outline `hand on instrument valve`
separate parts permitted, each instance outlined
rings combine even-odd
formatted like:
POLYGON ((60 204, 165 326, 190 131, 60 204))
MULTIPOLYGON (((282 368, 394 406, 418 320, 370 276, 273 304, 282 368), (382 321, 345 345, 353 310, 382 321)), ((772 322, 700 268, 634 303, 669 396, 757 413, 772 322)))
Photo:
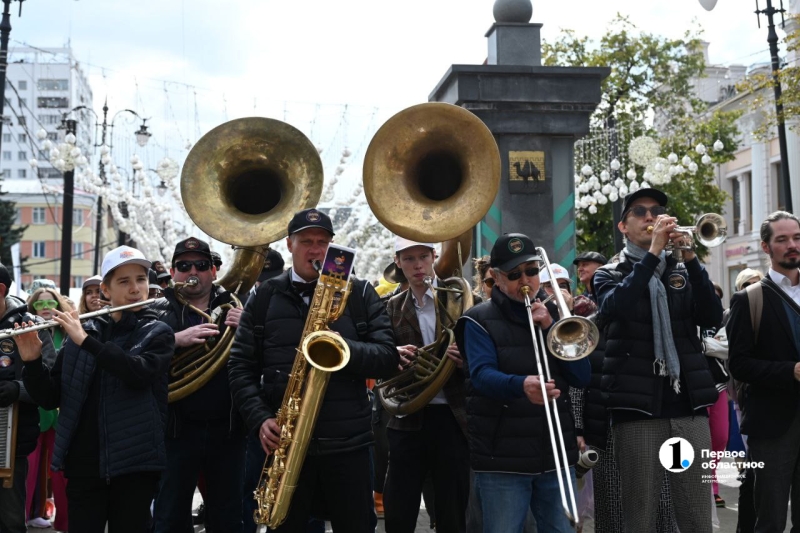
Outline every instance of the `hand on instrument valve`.
POLYGON ((219 331, 217 324, 205 323, 188 328, 175 334, 175 343, 176 347, 185 347, 203 343, 210 337, 218 335, 219 331))
POLYGON ((241 307, 235 307, 228 310, 225 319, 224 324, 229 327, 238 328, 240 320, 243 310, 241 307))
POLYGON ((679 261, 686 262, 693 260, 695 258, 695 254, 694 250, 690 250, 678 249, 678 247, 684 247, 692 244, 692 237, 684 232, 674 232, 670 233, 669 237, 676 249, 675 249, 673 253, 680 253, 682 258, 679 258, 679 261))
POLYGON ((669 241, 674 229, 677 227, 677 219, 668 215, 659 215, 652 227, 652 238, 649 252, 657 256, 663 251, 669 241))
MULTIPOLYGON (((42 342, 38 335, 38 331, 29 331, 29 332, 16 336, 14 340, 17 346, 21 359, 25 362, 33 361, 39 358, 41 355, 42 342)), ((34 322, 30 320, 29 322, 20 324, 16 323, 14 325, 14 329, 18 329, 33 326, 34 322)))
POLYGON ((463 359, 457 347, 457 343, 452 343, 447 349, 446 354, 448 358, 452 360, 459 369, 463 368, 463 359))
POLYGON ((549 311, 544 304, 537 300, 531 303, 531 315, 535 324, 543 329, 547 329, 552 325, 553 321, 549 311))
POLYGON ((52 310, 53 318, 64 330, 75 344, 80 346, 84 340, 88 337, 88 335, 83 328, 77 310, 73 310, 67 313, 56 310, 52 310))
MULTIPOLYGON (((543 397, 539 376, 527 376, 524 381, 524 391, 529 400, 534 404, 539 405, 544 405, 545 401, 543 397)), ((550 380, 545 383, 545 388, 547 392, 547 400, 556 399, 560 396, 561 392, 555 385, 554 380, 550 380)))
POLYGON ((403 370, 408 367, 411 363, 416 357, 417 347, 412 345, 406 345, 404 346, 398 346, 397 349, 400 360, 400 362, 398 366, 399 370, 403 370))
POLYGON ((268 418, 262 425, 259 431, 259 436, 262 447, 266 454, 269 455, 277 448, 280 443, 280 428, 277 424, 275 418, 268 418))

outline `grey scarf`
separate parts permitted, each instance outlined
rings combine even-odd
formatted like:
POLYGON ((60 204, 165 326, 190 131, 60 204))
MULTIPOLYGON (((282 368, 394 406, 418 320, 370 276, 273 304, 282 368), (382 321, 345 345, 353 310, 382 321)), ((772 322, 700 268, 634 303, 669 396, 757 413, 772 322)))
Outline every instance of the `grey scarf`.
MULTIPOLYGON (((659 257, 660 261, 653 276, 649 280, 648 285, 652 318, 654 349, 655 354, 654 371, 657 375, 670 377, 672 387, 676 394, 680 394, 680 363, 673 339, 666 291, 661 279, 666 269, 666 254, 662 251, 659 257)), ((648 251, 627 240, 625 250, 621 253, 632 262, 640 262, 648 251)))

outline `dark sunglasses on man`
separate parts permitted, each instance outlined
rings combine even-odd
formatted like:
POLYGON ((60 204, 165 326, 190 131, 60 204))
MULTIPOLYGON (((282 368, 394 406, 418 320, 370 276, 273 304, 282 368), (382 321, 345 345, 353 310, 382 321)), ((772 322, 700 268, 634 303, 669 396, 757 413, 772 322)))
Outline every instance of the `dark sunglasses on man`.
POLYGON ((638 218, 643 218, 648 214, 648 210, 653 217, 657 217, 668 213, 665 207, 660 205, 651 206, 649 207, 641 205, 637 205, 630 208, 626 214, 632 214, 638 218))
POLYGON ((503 273, 509 281, 514 281, 519 280, 522 276, 523 271, 527 277, 532 277, 538 275, 540 270, 538 266, 532 266, 527 268, 513 271, 508 273, 503 273))
POLYGON ((175 267, 179 272, 184 273, 190 272, 193 265, 197 272, 202 272, 208 271, 212 264, 210 260, 196 260, 194 261, 182 260, 175 263, 175 267))

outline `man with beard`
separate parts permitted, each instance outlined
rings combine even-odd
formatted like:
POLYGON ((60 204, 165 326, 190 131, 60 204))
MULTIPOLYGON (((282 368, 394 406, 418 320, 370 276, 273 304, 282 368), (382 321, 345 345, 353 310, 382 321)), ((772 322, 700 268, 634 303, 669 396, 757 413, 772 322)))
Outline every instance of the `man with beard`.
POLYGON ((788 503, 791 497, 793 531, 800 527, 800 418, 797 414, 800 401, 800 347, 800 232, 800 220, 791 213, 779 211, 771 214, 762 224, 760 231, 762 250, 769 256, 771 265, 767 277, 734 295, 731 305, 730 319, 726 327, 729 338, 729 367, 734 378, 746 384, 738 399, 742 409, 741 432, 747 435, 751 462, 756 463, 754 493, 756 519, 755 532, 783 532, 787 519, 788 503), (751 317, 753 307, 757 314, 751 317))

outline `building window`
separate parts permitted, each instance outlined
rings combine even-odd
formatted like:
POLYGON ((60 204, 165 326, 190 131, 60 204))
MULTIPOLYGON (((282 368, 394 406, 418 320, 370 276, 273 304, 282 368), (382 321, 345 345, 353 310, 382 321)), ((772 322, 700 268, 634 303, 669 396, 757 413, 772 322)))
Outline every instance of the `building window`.
POLYGON ((18 89, 21 90, 27 90, 27 81, 25 80, 20 80, 18 83, 18 89))
POLYGON ((38 114, 38 120, 44 125, 52 125, 61 123, 61 115, 45 114, 38 114))
POLYGON ((38 152, 38 159, 44 161, 49 159, 49 154, 46 150, 39 149, 38 152))
POLYGON ((73 257, 76 259, 83 259, 84 247, 84 243, 80 242, 74 242, 73 245, 73 257))
POLYGON ((52 142, 57 142, 58 140, 58 133, 56 132, 47 132, 47 139, 51 141, 52 142))
POLYGON ((78 226, 82 225, 84 223, 83 218, 84 209, 73 209, 73 225, 78 226))
POLYGON ((9 169, 4 169, 3 168, 2 173, 3 178, 11 178, 11 170, 9 169))
POLYGON ((40 225, 45 223, 45 207, 32 207, 32 223, 40 225))
POLYGON ((27 161, 27 152, 25 151, 19 151, 18 154, 18 160, 21 161, 27 161))
POLYGON ((47 108, 51 109, 62 108, 66 108, 69 106, 68 102, 68 98, 64 97, 37 97, 37 108, 47 108))
POLYGON ((21 225, 21 219, 22 221, 21 212, 21 208, 16 208, 15 211, 14 225, 21 225))
POLYGON ((773 200, 776 202, 774 210, 785 210, 786 204, 784 189, 782 185, 781 170, 781 163, 779 161, 770 165, 771 175, 773 178, 772 182, 774 186, 775 193, 773 195, 773 200))
POLYGON ((42 258, 46 257, 45 253, 46 245, 46 241, 36 241, 32 243, 33 247, 33 258, 42 258))
POLYGON ((733 178, 731 181, 732 188, 733 218, 733 224, 734 234, 740 234, 739 227, 740 229, 741 213, 741 190, 739 178, 733 178))
POLYGON ((27 107, 27 99, 25 98, 19 98, 18 101, 20 108, 25 107, 27 107))
POLYGON ((21 143, 27 143, 27 136, 25 133, 21 133, 19 134, 18 135, 18 142, 21 143))
POLYGON ((51 168, 47 168, 43 169, 39 168, 39 177, 42 179, 62 179, 63 176, 59 170, 51 168))
POLYGON ((5 160, 9 161, 12 159, 12 155, 11 151, 3 151, 3 160, 5 160))
POLYGON ((25 178, 27 177, 26 173, 26 169, 18 169, 18 178, 25 178))
POLYGON ((10 143, 11 141, 11 134, 9 133, 4 133, 2 139, 4 143, 10 143))
POLYGON ((745 220, 745 232, 748 233, 753 230, 753 213, 752 174, 748 172, 743 177, 741 186, 745 195, 745 201, 742 207, 745 220))
POLYGON ((74 282, 73 287, 82 287, 84 281, 84 277, 82 276, 74 276, 74 282))
POLYGON ((21 126, 26 126, 26 117, 23 116, 19 116, 18 119, 18 124, 21 126))
POLYGON ((37 82, 37 86, 39 90, 69 90, 69 79, 38 79, 37 82))

